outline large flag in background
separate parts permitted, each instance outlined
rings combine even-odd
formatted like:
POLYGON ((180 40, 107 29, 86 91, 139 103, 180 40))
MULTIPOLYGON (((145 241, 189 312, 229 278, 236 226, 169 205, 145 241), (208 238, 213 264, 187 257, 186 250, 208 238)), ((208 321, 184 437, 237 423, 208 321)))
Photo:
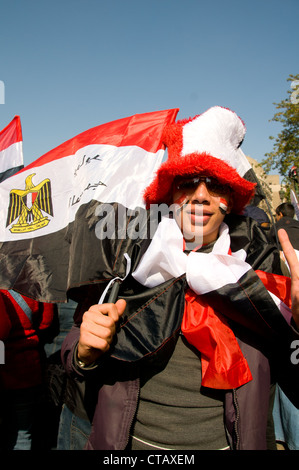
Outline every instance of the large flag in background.
POLYGON ((15 116, 13 120, 0 132, 0 183, 6 179, 16 173, 23 168, 22 134, 21 123, 19 116, 15 116))
POLYGON ((133 219, 141 221, 134 212, 138 208, 146 213, 142 196, 144 189, 151 181, 163 158, 165 149, 161 139, 164 127, 175 120, 178 109, 173 109, 131 116, 95 127, 80 134, 47 153, 0 185, 1 216, 0 221, 0 289, 12 289, 40 301, 49 302, 65 301, 68 289, 93 282, 107 281, 112 277, 125 275, 126 263, 123 255, 130 252, 130 238, 136 243, 136 237, 127 237, 123 230, 129 229, 133 219), (117 258, 110 256, 111 250, 117 254, 117 258))

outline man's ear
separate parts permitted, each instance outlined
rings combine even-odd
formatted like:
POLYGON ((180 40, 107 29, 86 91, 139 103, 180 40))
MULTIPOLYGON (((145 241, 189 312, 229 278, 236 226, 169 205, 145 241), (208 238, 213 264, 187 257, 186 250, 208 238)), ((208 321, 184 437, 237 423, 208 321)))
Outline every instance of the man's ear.
POLYGON ((280 211, 277 215, 276 213, 277 220, 280 220, 283 216, 283 215, 280 211))

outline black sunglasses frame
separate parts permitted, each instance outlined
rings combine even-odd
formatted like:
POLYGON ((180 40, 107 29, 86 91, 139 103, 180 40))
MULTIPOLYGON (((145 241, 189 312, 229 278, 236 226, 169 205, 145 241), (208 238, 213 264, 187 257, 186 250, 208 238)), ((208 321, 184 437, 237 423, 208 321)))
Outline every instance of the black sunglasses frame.
POLYGON ((201 176, 193 175, 195 176, 177 178, 174 182, 174 186, 176 190, 183 191, 193 191, 197 188, 200 183, 204 183, 209 193, 214 194, 226 194, 231 192, 232 190, 229 185, 223 184, 221 183, 215 178, 207 176, 201 176))

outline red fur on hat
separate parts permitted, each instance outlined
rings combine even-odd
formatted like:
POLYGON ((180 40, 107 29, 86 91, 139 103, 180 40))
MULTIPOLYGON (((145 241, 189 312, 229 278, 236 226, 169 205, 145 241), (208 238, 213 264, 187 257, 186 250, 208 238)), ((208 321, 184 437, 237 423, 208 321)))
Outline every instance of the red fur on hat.
POLYGON ((172 196, 173 182, 176 176, 202 175, 214 177, 223 184, 229 185, 233 192, 232 196, 233 200, 232 212, 241 213, 243 209, 254 195, 255 188, 255 184, 244 179, 239 174, 234 168, 224 161, 205 152, 198 153, 198 152, 191 153, 182 157, 183 139, 183 126, 195 118, 179 121, 166 127, 163 134, 163 141, 168 149, 168 160, 161 164, 152 183, 146 189, 144 193, 144 198, 148 209, 151 204, 172 204, 172 196))

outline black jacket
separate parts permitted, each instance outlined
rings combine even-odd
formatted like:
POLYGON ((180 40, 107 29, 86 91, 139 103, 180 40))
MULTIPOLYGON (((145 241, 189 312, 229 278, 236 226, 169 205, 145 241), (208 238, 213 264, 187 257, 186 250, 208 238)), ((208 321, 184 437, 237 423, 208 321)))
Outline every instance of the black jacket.
MULTIPOLYGON (((280 229, 285 229, 289 237, 291 243, 294 248, 294 249, 299 250, 299 221, 287 216, 283 216, 278 222, 276 222, 275 226, 271 228, 270 235, 271 239, 275 244, 276 242, 275 233, 275 229, 277 231, 280 229)), ((280 244, 279 247, 281 249, 280 244)))

